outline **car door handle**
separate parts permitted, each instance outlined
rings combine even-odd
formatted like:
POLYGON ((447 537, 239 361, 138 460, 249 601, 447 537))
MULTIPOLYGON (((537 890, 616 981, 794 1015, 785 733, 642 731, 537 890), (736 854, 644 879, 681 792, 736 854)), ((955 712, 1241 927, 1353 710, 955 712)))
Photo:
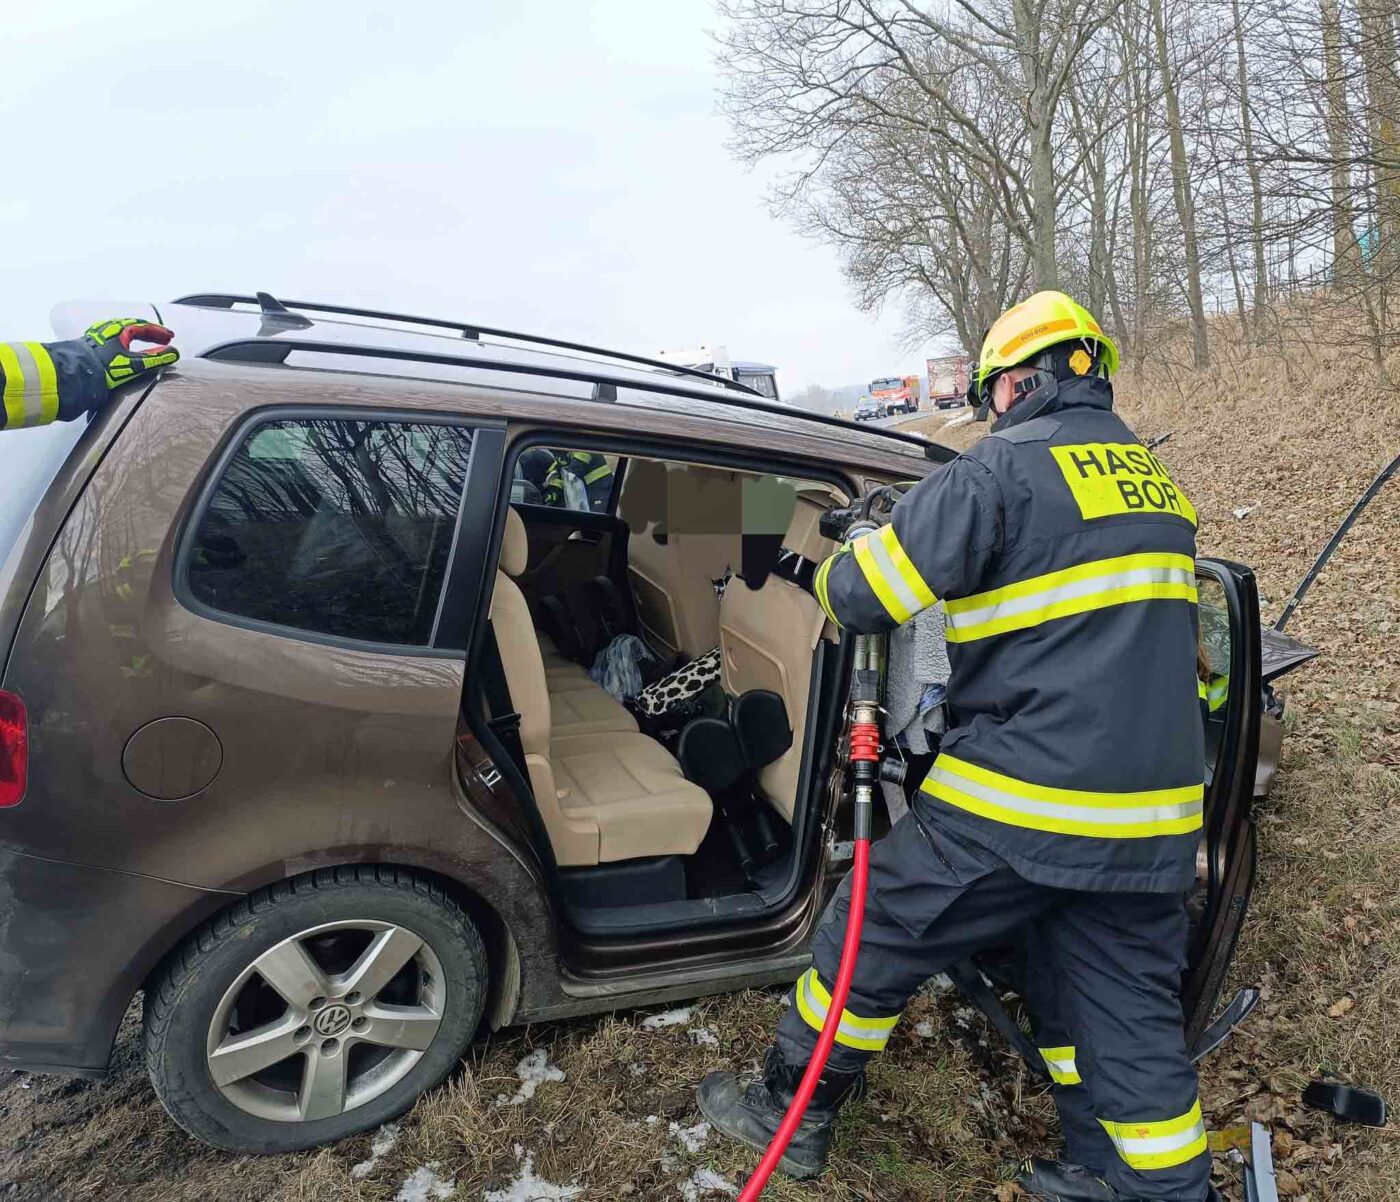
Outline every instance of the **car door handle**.
POLYGON ((591 529, 575 529, 568 537, 567 541, 576 541, 595 546, 602 542, 604 536, 602 531, 591 529))

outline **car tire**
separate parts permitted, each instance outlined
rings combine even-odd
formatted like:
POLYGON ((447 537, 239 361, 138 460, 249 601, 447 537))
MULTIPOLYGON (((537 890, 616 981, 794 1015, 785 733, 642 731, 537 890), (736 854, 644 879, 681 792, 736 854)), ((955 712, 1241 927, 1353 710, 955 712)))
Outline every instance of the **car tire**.
POLYGON ((400 1115, 458 1064, 482 1017, 489 975, 485 945, 472 919, 438 884, 404 868, 353 866, 315 871, 252 894, 209 922, 174 952, 147 986, 143 1013, 146 1065, 157 1094, 174 1121, 195 1137, 227 1151, 262 1155, 306 1149, 376 1127, 400 1115))

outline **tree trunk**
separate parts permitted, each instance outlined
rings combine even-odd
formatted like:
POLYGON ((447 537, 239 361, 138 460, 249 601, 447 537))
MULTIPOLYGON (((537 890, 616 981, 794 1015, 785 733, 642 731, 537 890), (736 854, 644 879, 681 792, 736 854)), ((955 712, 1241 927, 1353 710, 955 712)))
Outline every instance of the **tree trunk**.
POLYGON ((1131 340, 1127 350, 1135 377, 1140 375, 1145 357, 1144 330, 1147 321, 1148 295, 1152 257, 1152 234, 1147 186, 1151 118, 1150 76, 1144 81, 1144 71, 1138 68, 1144 57, 1136 33, 1140 27, 1138 5, 1134 3, 1132 12, 1127 15, 1121 30, 1124 43, 1124 60, 1129 65, 1131 110, 1126 126, 1129 177, 1129 205, 1133 267, 1131 340))
POLYGON ((1194 365, 1198 368, 1209 366, 1208 338, 1201 283, 1201 268, 1189 169, 1181 118, 1178 92, 1170 61, 1164 11, 1164 0, 1150 0, 1158 63, 1166 106, 1175 205, 1183 234, 1187 275, 1187 298, 1191 316, 1194 365))
POLYGON ((1090 155, 1086 165, 1091 179, 1091 207, 1090 243, 1088 255, 1088 309, 1102 322, 1107 294, 1107 281, 1109 256, 1108 239, 1108 208, 1106 174, 1106 158, 1101 138, 1099 145, 1090 155))
POLYGON ((1053 144, 1054 104, 1045 64, 1042 60, 1041 43, 1043 13, 1029 0, 1014 0, 1013 7, 1018 56, 1026 88, 1025 103, 1029 131, 1030 187, 1033 209, 1030 218, 1033 242, 1029 249, 1032 262, 1034 283, 1037 290, 1058 289, 1058 271, 1056 249, 1056 182, 1053 144))
POLYGON ((1363 63, 1368 91, 1367 126, 1373 170, 1375 201, 1374 233, 1370 244, 1371 275, 1375 282, 1378 317, 1382 339, 1390 333, 1391 300, 1400 289, 1400 86, 1396 35, 1392 18, 1393 0, 1359 0, 1363 63))
MULTIPOLYGON (((1239 0, 1232 0, 1232 7, 1236 46, 1236 61, 1243 147, 1251 190, 1252 212, 1252 238, 1254 262, 1253 298, 1255 338, 1261 341, 1264 333, 1265 313, 1268 297, 1268 276, 1265 255, 1263 191, 1259 164, 1255 156, 1253 140, 1253 122, 1249 97, 1249 82, 1239 0)), ((1335 6, 1336 0, 1329 0, 1335 6)))
POLYGON ((1341 41, 1341 28, 1338 0, 1320 0, 1321 29, 1324 53, 1326 108, 1325 124, 1331 165, 1331 199, 1333 234, 1333 281, 1339 289, 1347 285, 1357 264, 1358 254, 1353 222, 1350 161, 1351 153, 1348 138, 1349 115, 1341 41))

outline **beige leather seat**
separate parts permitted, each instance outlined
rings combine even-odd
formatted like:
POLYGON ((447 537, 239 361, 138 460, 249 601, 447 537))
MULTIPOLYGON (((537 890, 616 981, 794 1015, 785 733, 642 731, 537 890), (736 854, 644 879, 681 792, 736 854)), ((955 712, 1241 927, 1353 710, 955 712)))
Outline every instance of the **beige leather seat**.
POLYGON ((631 713, 607 691, 586 676, 550 679, 547 672, 547 687, 551 712, 551 732, 554 739, 603 733, 637 733, 638 725, 631 713))
POLYGON ((667 465, 655 460, 635 460, 628 464, 620 510, 630 527, 628 576, 643 634, 654 649, 667 656, 682 653, 691 660, 712 650, 719 642, 719 600, 713 582, 740 565, 743 473, 695 465, 667 465))
MULTIPOLYGON (((722 685, 734 697, 752 689, 767 689, 783 697, 793 734, 793 745, 781 758, 759 771, 759 784, 767 799, 791 823, 798 787, 813 654, 828 622, 812 594, 779 576, 770 574, 760 589, 752 590, 738 577, 730 581, 720 605, 720 643, 722 651, 722 685)), ((820 535, 820 514, 833 502, 829 497, 801 492, 783 546, 818 564, 836 550, 836 545, 820 535)))
POLYGON ((668 854, 693 855, 707 831, 714 810, 705 791, 685 780, 678 764, 660 744, 635 730, 555 736, 549 679, 525 599, 513 577, 525 571, 529 549, 523 523, 513 508, 508 514, 491 607, 491 618, 512 703, 521 716, 520 737, 533 793, 559 864, 565 867, 668 854))
POLYGON ((550 702, 552 737, 560 737, 615 732, 636 732, 639 726, 632 714, 603 688, 590 679, 583 667, 561 655, 547 636, 537 632, 550 702))

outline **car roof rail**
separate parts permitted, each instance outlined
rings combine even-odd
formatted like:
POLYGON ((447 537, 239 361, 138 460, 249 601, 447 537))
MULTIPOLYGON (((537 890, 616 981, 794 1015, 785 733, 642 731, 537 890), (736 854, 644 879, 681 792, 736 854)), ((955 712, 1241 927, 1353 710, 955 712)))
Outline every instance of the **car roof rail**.
POLYGON ((699 378, 744 394, 762 398, 763 393, 737 381, 662 360, 594 346, 471 323, 370 309, 314 302, 283 301, 261 290, 254 295, 215 293, 199 293, 178 297, 174 303, 205 307, 232 309, 235 304, 256 304, 266 317, 285 320, 292 310, 391 321, 457 331, 464 339, 478 341, 483 334, 520 342, 589 354, 665 370, 671 373, 699 378))
MULTIPOLYGON (((843 419, 796 409, 777 403, 686 386, 684 380, 673 383, 647 377, 620 376, 601 371, 539 363, 506 362, 477 356, 455 355, 401 348, 387 348, 280 336, 276 338, 239 338, 209 347, 198 357, 213 361, 268 364, 285 362, 290 353, 297 352, 445 365, 546 378, 565 379, 594 385, 591 401, 616 402, 618 388, 628 388, 709 402, 750 411, 756 410, 862 433, 869 433, 917 447, 926 459, 941 464, 956 458, 956 452, 930 440, 892 430, 873 430, 843 419)), ((714 383, 713 378, 700 373, 707 382, 714 383)))

